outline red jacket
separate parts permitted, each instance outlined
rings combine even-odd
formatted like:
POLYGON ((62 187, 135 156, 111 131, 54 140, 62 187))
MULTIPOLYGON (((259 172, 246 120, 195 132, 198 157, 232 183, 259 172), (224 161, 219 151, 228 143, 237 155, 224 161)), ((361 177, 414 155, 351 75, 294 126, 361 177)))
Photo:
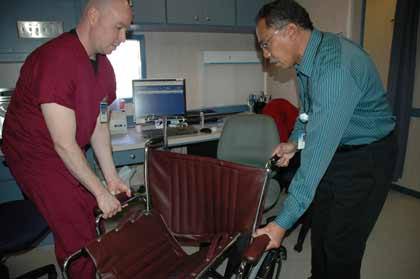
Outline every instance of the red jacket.
POLYGON ((262 111, 263 114, 271 116, 274 119, 279 132, 280 140, 282 142, 287 142, 289 136, 293 130, 295 122, 298 116, 298 109, 288 101, 284 99, 280 98, 278 99, 274 99, 268 102, 265 106, 262 111))

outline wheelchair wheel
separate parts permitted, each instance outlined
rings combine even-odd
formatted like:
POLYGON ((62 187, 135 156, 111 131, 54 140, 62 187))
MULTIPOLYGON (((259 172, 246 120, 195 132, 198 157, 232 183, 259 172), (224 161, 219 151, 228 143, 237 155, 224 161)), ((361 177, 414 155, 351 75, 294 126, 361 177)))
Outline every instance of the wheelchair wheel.
POLYGON ((255 277, 257 279, 273 279, 280 278, 280 274, 282 265, 282 254, 280 250, 278 249, 277 249, 267 252, 261 264, 255 277))

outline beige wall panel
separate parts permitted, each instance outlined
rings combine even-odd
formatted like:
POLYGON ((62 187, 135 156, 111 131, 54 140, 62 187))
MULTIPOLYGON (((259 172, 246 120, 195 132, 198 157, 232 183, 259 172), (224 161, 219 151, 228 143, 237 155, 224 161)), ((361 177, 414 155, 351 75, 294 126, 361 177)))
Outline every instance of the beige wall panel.
POLYGON ((390 57, 392 38, 394 23, 393 21, 395 12, 396 0, 366 0, 365 34, 364 39, 364 47, 371 56, 376 65, 382 80, 385 88, 387 85, 390 57))
POLYGON ((320 1, 308 0, 297 0, 301 5, 305 7, 309 14, 314 24, 318 29, 335 33, 342 33, 347 36, 349 35, 349 28, 350 18, 352 15, 352 11, 354 3, 350 0, 324 0, 320 1))
MULTIPOLYGON (((206 33, 170 32, 145 32, 147 73, 148 78, 157 78, 180 77, 187 79, 187 105, 188 109, 199 108, 204 104, 203 99, 204 85, 206 77, 205 66, 202 60, 202 55, 203 51, 209 51, 250 50, 257 51, 255 47, 255 34, 206 33)), ((226 71, 225 79, 234 78, 234 73, 231 72, 229 66, 224 70, 222 66, 218 68, 222 71, 226 71)), ((256 77, 256 81, 261 83, 260 90, 262 90, 262 86, 261 79, 263 74, 261 70, 258 77, 256 77)), ((250 88, 248 95, 254 88, 250 88)), ((247 103, 244 99, 242 103, 247 103)), ((253 75, 248 78, 253 78, 253 75)), ((226 91, 225 94, 230 94, 226 91)))
POLYGON ((267 88, 268 94, 272 96, 272 98, 283 98, 287 100, 293 104, 298 107, 299 106, 298 97, 296 90, 297 87, 296 82, 296 75, 294 69, 285 70, 273 67, 271 67, 269 71, 268 78, 268 84, 267 88))

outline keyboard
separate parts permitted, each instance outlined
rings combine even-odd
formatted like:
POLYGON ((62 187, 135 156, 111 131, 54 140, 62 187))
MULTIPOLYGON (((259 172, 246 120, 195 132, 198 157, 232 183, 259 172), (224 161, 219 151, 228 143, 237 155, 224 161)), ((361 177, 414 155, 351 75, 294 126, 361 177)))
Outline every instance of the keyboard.
MULTIPOLYGON (((167 130, 167 134, 169 137, 172 136, 186 135, 190 135, 194 134, 198 132, 199 131, 192 126, 186 126, 184 127, 168 127, 167 130)), ((151 138, 162 137, 163 135, 163 129, 149 129, 147 130, 142 130, 142 132, 143 138, 147 139, 151 138)))

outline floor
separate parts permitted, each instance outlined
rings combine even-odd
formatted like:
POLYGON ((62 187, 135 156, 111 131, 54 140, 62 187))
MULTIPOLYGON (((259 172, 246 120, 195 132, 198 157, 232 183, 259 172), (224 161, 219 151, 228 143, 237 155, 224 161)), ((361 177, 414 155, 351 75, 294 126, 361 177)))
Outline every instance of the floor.
MULTIPOLYGON (((420 270, 420 221, 419 217, 420 207, 420 200, 391 190, 381 215, 368 241, 367 247, 362 268, 362 278, 367 279, 404 279, 419 278, 420 270)), ((302 253, 297 253, 293 249, 297 236, 297 230, 283 242, 288 251, 288 259, 283 265, 280 278, 285 279, 306 279, 310 274, 310 243, 308 234, 302 253)), ((52 246, 45 246, 34 249, 25 254, 12 257, 8 259, 7 264, 13 277, 23 273, 28 270, 49 263, 54 262, 54 254, 52 246)))

